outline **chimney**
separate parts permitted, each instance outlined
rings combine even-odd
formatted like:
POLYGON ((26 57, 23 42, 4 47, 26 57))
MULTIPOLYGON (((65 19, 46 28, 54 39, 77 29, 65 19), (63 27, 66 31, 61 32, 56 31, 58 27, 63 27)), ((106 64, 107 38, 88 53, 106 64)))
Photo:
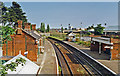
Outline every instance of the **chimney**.
POLYGON ((18 23, 17 34, 22 34, 22 21, 20 20, 18 20, 18 23))
POLYGON ((36 24, 32 24, 32 30, 36 30, 36 24))
POLYGON ((27 31, 31 31, 31 23, 24 23, 25 28, 23 28, 27 31))

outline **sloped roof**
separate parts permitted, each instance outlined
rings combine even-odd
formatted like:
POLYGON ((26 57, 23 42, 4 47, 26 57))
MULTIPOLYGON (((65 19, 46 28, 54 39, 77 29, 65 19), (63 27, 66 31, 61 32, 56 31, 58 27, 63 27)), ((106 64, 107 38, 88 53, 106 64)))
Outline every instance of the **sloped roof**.
POLYGON ((117 25, 113 25, 115 26, 106 26, 104 30, 107 31, 105 30, 112 31, 118 31, 119 30, 119 26, 117 25))
POLYGON ((31 36, 37 40, 39 40, 41 37, 42 36, 35 31, 36 30, 27 31, 22 29, 22 31, 23 31, 31 36))
POLYGON ((69 31, 67 35, 70 36, 75 36, 75 34, 71 31, 69 31))
POLYGON ((37 74, 39 67, 38 65, 31 61, 27 58, 24 56, 20 54, 16 56, 7 62, 2 65, 10 64, 11 62, 15 62, 16 60, 17 59, 22 58, 26 60, 26 62, 24 66, 23 67, 20 63, 16 68, 16 71, 14 71, 8 70, 7 73, 10 74, 37 74))
POLYGON ((70 33, 74 33, 71 31, 70 31, 66 34, 69 35, 70 33))
POLYGON ((94 33, 94 29, 90 29, 87 31, 93 31, 94 33))

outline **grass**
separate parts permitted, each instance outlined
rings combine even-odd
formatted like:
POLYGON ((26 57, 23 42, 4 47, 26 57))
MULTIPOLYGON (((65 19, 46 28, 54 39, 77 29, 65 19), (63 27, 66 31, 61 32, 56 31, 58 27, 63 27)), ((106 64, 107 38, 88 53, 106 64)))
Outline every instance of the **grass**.
POLYGON ((49 37, 54 38, 60 40, 62 40, 63 42, 64 39, 57 37, 53 36, 49 36, 49 37))
POLYGON ((60 44, 57 43, 54 45, 58 46, 60 44))
POLYGON ((90 47, 90 43, 91 45, 90 41, 75 41, 77 42, 73 42, 79 45, 83 45, 87 47, 90 47))
POLYGON ((59 73, 60 72, 62 71, 60 66, 58 66, 59 73))
POLYGON ((54 32, 50 34, 50 38, 51 37, 61 40, 65 40, 66 36, 66 34, 64 33, 56 33, 54 32))
MULTIPOLYGON (((74 43, 78 44, 79 45, 83 45, 87 47, 90 47, 90 43, 91 45, 90 41, 75 41, 74 43)), ((64 39, 59 37, 51 36, 49 36, 49 37, 57 39, 63 41, 64 39)))
POLYGON ((85 72, 83 69, 79 68, 78 67, 77 72, 80 72, 82 75, 86 73, 85 72))

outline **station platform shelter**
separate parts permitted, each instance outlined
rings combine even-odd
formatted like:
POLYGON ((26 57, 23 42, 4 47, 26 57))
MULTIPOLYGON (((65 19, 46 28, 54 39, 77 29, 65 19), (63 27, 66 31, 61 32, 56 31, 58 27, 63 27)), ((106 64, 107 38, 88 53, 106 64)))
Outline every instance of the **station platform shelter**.
POLYGON ((120 60, 120 39, 116 39, 108 37, 92 37, 91 40, 91 48, 90 46, 91 51, 98 51, 99 53, 100 54, 105 53, 109 55, 109 59, 112 60, 120 60))

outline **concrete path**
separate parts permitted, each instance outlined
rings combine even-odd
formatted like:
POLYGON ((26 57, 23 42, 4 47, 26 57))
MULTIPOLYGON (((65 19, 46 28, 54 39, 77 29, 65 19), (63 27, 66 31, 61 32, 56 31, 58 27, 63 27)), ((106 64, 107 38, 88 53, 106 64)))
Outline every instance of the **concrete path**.
POLYGON ((53 75, 57 74, 57 66, 56 55, 53 47, 49 41, 47 40, 45 40, 45 44, 44 48, 45 46, 44 53, 39 55, 41 56, 38 57, 38 62, 37 63, 40 67, 40 69, 38 73, 39 74, 55 74, 53 75))

